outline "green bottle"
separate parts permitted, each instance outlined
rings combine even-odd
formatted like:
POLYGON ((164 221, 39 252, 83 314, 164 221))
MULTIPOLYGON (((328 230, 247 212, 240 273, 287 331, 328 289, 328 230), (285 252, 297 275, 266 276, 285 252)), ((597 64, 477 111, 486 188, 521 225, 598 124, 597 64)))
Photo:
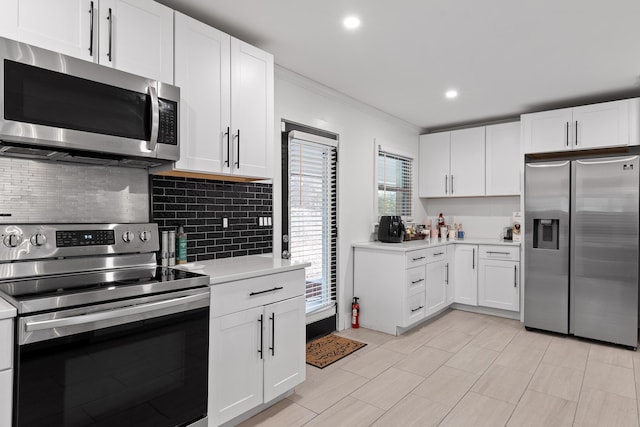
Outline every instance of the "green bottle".
POLYGON ((176 244, 177 248, 176 253, 176 264, 183 264, 187 263, 187 236, 184 230, 182 225, 180 225, 177 232, 176 237, 176 244))

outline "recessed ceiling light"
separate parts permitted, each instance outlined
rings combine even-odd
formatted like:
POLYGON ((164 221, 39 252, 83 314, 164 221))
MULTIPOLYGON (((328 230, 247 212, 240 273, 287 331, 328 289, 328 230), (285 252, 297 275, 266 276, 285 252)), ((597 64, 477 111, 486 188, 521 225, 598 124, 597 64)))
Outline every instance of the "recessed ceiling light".
POLYGON ((452 89, 450 90, 448 90, 445 94, 446 98, 451 99, 453 99, 457 97, 458 96, 458 92, 456 90, 452 89))
POLYGON ((361 23, 359 18, 355 16, 350 16, 346 18, 345 18, 343 22, 343 25, 348 29, 355 29, 359 27, 361 23))

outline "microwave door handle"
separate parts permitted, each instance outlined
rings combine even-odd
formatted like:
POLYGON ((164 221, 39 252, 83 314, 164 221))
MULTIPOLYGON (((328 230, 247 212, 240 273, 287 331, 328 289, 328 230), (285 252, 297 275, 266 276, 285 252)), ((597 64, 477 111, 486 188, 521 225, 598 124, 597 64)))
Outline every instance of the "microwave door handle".
POLYGON ((148 88, 149 95, 151 99, 151 134, 150 139, 148 143, 148 149, 153 152, 156 148, 158 140, 159 122, 159 104, 156 87, 150 85, 148 88))

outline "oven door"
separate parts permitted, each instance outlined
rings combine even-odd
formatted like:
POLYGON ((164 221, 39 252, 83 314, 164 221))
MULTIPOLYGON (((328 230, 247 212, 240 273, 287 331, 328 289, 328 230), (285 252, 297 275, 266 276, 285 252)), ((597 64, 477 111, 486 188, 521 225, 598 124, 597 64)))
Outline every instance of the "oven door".
POLYGON ((209 315, 209 288, 200 288, 156 296, 23 317, 18 320, 15 380, 14 427, 142 426, 157 427, 169 426, 206 425, 207 400, 209 315))

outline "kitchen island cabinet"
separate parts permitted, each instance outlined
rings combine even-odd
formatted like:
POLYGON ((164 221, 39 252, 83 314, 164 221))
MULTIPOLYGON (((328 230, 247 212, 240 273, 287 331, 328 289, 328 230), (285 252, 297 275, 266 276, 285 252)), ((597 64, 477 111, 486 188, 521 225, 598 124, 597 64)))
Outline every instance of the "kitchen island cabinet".
POLYGON ((191 270, 200 266, 197 272, 210 275, 211 285, 209 368, 209 390, 208 417, 210 426, 239 422, 276 402, 305 380, 305 343, 306 339, 305 302, 305 279, 304 268, 309 264, 295 264, 288 261, 262 256, 250 256, 186 264, 178 267, 191 270))
POLYGON ((164 82, 173 83, 173 10, 152 0, 75 0, 62 2, 46 0, 8 0, 3 2, 2 14, 0 14, 0 35, 12 39, 71 56, 164 82))
POLYGON ((640 98, 628 99, 527 114, 521 116, 523 144, 525 153, 536 153, 555 152, 635 145, 640 144, 640 98))

